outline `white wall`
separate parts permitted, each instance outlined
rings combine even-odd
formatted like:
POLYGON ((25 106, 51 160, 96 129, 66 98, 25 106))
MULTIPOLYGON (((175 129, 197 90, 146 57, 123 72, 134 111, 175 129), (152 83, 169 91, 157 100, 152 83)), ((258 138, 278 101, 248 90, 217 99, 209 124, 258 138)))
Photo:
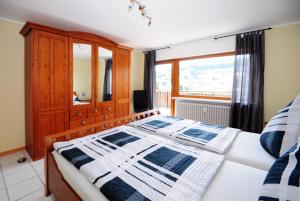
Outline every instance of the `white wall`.
POLYGON ((23 25, 24 24, 6 21, 0 19, 0 92, 1 90, 0 101, 0 153, 9 150, 23 147, 25 143, 25 119, 24 88, 24 39, 19 33, 23 25))
POLYGON ((130 89, 131 101, 131 113, 135 112, 134 111, 133 104, 133 91, 136 90, 143 90, 144 88, 144 53, 140 52, 142 51, 134 50, 131 54, 131 85, 130 89))
POLYGON ((170 46, 172 48, 168 49, 159 50, 157 51, 156 60, 158 61, 167 60, 177 58, 196 56, 203 55, 218 53, 233 51, 234 51, 235 47, 235 38, 233 37, 227 37, 229 38, 225 38, 216 40, 213 38, 209 38, 193 41, 188 42, 170 46))

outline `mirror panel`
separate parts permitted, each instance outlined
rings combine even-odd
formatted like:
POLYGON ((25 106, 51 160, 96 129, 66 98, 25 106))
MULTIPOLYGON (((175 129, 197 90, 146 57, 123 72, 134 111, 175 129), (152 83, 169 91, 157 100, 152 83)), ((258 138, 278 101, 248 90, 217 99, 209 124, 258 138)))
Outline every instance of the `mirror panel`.
POLYGON ((98 47, 98 81, 97 102, 101 102, 110 101, 112 100, 112 60, 113 54, 111 50, 103 48, 104 47, 98 47))
POLYGON ((73 105, 84 105, 89 104, 93 101, 91 101, 92 97, 92 85, 91 87, 92 81, 92 46, 88 44, 74 43, 73 44, 73 105))

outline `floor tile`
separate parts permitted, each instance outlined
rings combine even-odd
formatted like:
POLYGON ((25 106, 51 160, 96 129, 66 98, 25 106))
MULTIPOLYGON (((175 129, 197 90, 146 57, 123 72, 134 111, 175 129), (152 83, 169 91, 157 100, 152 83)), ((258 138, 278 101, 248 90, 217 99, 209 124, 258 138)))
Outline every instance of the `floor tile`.
POLYGON ((35 161, 31 163, 34 169, 37 173, 38 174, 40 174, 45 172, 44 169, 44 159, 40 159, 42 160, 35 161))
POLYGON ((6 190, 2 190, 1 192, 0 190, 0 200, 3 201, 9 201, 7 191, 6 190))
POLYGON ((6 188, 5 185, 4 180, 1 176, 0 179, 0 191, 5 189, 6 188))
POLYGON ((31 166, 27 167, 27 168, 11 173, 4 176, 5 181, 8 188, 14 185, 22 182, 29 179, 34 177, 36 174, 31 166))
POLYGON ((16 152, 18 153, 11 154, 6 156, 0 157, 0 163, 2 167, 5 165, 12 163, 18 162, 17 161, 18 159, 26 156, 24 154, 23 152, 16 152))
POLYGON ((23 152, 28 161, 28 162, 32 162, 32 160, 30 156, 26 150, 23 151, 23 152))
POLYGON ((45 173, 41 173, 40 175, 39 173, 39 176, 45 186, 45 173))
POLYGON ((33 178, 25 181, 21 183, 15 185, 9 188, 8 187, 8 192, 10 200, 11 201, 15 201, 19 199, 29 195, 34 192, 43 188, 44 187, 38 176, 37 176, 33 178))
POLYGON ((25 161, 24 163, 17 163, 17 161, 13 162, 12 162, 8 164, 2 165, 3 176, 4 175, 11 174, 26 168, 31 167, 29 163, 30 162, 25 161))
POLYGON ((42 190, 39 190, 29 195, 24 197, 17 201, 52 201, 54 200, 50 197, 52 196, 45 197, 44 193, 44 189, 40 189, 42 190))

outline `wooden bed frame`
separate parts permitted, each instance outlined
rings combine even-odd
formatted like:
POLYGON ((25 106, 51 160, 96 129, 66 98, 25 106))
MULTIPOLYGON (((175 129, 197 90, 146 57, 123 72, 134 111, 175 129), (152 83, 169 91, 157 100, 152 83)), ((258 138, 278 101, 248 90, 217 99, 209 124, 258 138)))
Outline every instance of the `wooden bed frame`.
POLYGON ((46 185, 45 191, 45 195, 48 196, 52 194, 57 201, 83 201, 79 196, 65 180, 62 174, 59 170, 57 166, 56 162, 52 154, 53 149, 53 143, 60 141, 66 141, 82 137, 115 127, 127 124, 131 122, 149 117, 155 115, 160 114, 159 110, 151 110, 144 112, 131 115, 109 121, 94 124, 69 130, 55 134, 45 137, 46 143, 45 173, 46 185))

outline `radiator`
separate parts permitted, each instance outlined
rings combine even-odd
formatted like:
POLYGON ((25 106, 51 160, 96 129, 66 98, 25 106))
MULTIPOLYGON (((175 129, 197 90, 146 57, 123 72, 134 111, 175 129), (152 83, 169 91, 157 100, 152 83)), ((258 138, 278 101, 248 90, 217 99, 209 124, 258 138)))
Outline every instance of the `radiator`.
POLYGON ((176 100, 175 103, 175 115, 182 118, 190 119, 207 123, 225 126, 228 126, 229 124, 230 106, 230 102, 214 101, 201 101, 193 102, 181 100, 176 100))

